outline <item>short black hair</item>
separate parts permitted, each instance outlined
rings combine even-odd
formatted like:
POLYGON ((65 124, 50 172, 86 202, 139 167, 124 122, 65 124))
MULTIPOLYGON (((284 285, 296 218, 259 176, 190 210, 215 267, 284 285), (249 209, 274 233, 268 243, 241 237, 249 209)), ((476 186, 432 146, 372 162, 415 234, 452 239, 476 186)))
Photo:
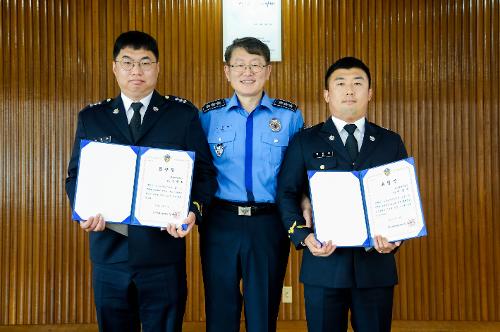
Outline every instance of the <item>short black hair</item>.
POLYGON ((328 81, 333 72, 338 69, 345 69, 358 68, 364 71, 368 78, 369 87, 371 87, 371 78, 370 71, 367 65, 357 58, 353 57, 343 57, 331 65, 328 69, 325 76, 325 89, 328 89, 328 81))
POLYGON ((233 51, 237 48, 241 48, 245 49, 248 53, 263 56, 267 65, 270 61, 270 49, 265 43, 258 39, 253 37, 242 37, 244 38, 235 39, 232 44, 227 47, 224 54, 225 62, 229 64, 233 51))
POLYGON ((141 31, 128 31, 119 35, 116 40, 114 45, 113 52, 113 58, 116 59, 121 50, 127 47, 131 47, 135 50, 142 49, 152 52, 155 56, 157 61, 159 59, 159 55, 158 46, 156 41, 153 37, 146 33, 141 31))

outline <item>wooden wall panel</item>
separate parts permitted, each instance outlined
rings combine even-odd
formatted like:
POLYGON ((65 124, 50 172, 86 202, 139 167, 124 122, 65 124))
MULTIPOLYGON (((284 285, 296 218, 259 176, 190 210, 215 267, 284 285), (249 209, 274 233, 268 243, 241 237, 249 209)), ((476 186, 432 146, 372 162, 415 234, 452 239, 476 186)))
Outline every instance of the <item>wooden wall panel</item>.
MULTIPOLYGON (((302 109, 308 126, 323 121, 329 113, 322 98, 323 76, 329 64, 340 56, 353 55, 364 59, 372 70, 374 98, 369 110, 370 120, 401 133, 411 155, 416 158, 424 209, 429 231, 429 237, 407 241, 398 254, 400 285, 396 288, 394 318, 401 320, 451 320, 500 321, 500 255, 499 192, 500 0, 446 0, 282 0, 283 62, 274 63, 268 91, 270 95, 295 101, 302 109)), ((158 88, 161 92, 186 97, 198 105, 232 93, 222 72, 222 0, 83 0, 0 0, 0 325, 86 323, 95 321, 90 279, 87 236, 70 220, 70 211, 64 190, 64 180, 76 123, 76 113, 86 104, 117 95, 118 89, 111 71, 112 45, 118 33, 131 29, 145 30, 157 38, 160 49, 161 74, 158 88)), ((199 259, 199 236, 195 232, 188 239, 188 262, 189 294, 186 321, 204 321, 203 289, 199 259)), ((282 305, 280 320, 305 320, 302 286, 299 282, 300 254, 293 249, 285 283, 294 287, 294 303, 282 305)))

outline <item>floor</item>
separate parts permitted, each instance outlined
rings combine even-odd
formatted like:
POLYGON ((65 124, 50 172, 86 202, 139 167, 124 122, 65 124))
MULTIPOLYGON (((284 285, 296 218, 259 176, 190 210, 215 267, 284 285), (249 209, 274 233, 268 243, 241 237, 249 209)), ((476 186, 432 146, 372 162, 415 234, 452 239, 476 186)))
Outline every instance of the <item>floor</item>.
MULTIPOLYGON (((395 332, 500 332, 500 322, 467 322, 433 321, 394 321, 392 331, 395 332)), ((97 326, 92 324, 83 324, 77 325, 67 324, 65 325, 28 325, 6 326, 0 326, 0 332, 84 332, 97 332, 97 326)), ((307 332, 305 321, 286 321, 278 323, 278 332, 307 332)), ((204 323, 195 323, 191 322, 184 324, 183 332, 205 332, 204 323)), ((242 325, 241 332, 244 332, 244 326, 242 325)))

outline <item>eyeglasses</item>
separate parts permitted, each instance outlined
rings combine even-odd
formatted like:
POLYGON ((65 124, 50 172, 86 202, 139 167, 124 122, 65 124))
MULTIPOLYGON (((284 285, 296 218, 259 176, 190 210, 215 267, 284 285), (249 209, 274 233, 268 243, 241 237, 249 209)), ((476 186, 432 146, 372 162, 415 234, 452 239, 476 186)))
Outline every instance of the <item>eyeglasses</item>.
POLYGON ((128 59, 123 59, 119 61, 115 61, 115 62, 120 64, 121 68, 126 71, 131 71, 134 67, 136 63, 142 71, 150 71, 155 63, 158 63, 152 61, 148 59, 144 59, 139 61, 135 61, 128 59))
POLYGON ((251 64, 249 65, 241 64, 238 64, 234 65, 229 65, 229 66, 234 72, 241 73, 245 72, 248 68, 252 73, 257 73, 261 72, 264 68, 268 66, 268 65, 251 64))

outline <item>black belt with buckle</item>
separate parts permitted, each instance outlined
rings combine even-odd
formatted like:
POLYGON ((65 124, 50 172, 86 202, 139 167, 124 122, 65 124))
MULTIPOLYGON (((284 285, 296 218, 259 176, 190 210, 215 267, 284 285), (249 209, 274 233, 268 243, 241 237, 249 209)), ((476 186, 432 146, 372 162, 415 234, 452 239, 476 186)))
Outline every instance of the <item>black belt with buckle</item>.
POLYGON ((214 199, 214 207, 219 207, 225 210, 233 212, 240 216, 251 216, 276 213, 278 211, 276 204, 272 203, 242 203, 226 201, 227 200, 214 199))

